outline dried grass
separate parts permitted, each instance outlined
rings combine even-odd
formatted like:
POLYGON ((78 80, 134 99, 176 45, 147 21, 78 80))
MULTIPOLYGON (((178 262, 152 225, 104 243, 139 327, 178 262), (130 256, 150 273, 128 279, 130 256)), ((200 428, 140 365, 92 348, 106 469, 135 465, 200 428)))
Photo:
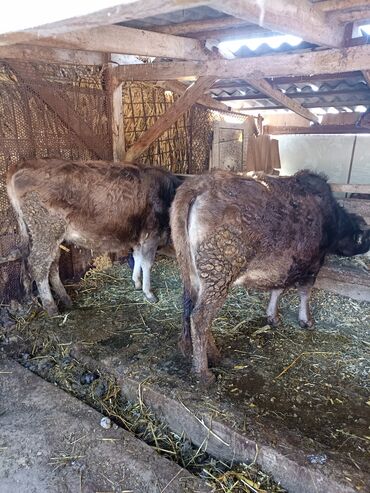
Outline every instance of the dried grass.
MULTIPOLYGON (((366 366, 366 361, 361 360, 366 341, 366 317, 363 312, 367 305, 320 291, 315 293, 312 304, 316 321, 320 328, 317 334, 317 342, 312 341, 312 351, 301 350, 308 341, 305 331, 296 331, 285 322, 278 330, 267 327, 262 316, 266 307, 268 294, 249 291, 247 297, 243 290, 237 289, 232 291, 227 302, 214 322, 213 329, 222 346, 226 340, 228 352, 238 355, 248 354, 247 364, 236 364, 231 370, 219 369, 222 392, 238 395, 239 390, 235 387, 227 388, 249 368, 259 365, 267 349, 265 345, 275 336, 276 351, 286 351, 286 343, 289 349, 281 360, 282 365, 271 377, 271 385, 276 385, 276 392, 292 389, 293 393, 305 398, 315 391, 311 385, 317 385, 318 389, 328 388, 320 367, 325 361, 345 379, 359 379, 366 366), (356 328, 358 348, 345 343, 340 350, 334 349, 324 340, 332 338, 334 342, 343 340, 342 327, 356 328), (250 347, 242 348, 239 340, 249 341, 250 347), (310 381, 304 371, 307 366, 310 371, 310 381), (264 348, 261 354, 252 348, 264 348), (230 347, 234 339, 236 344, 230 347)), ((33 370, 94 407, 150 445, 160 454, 176 462, 206 480, 217 493, 265 492, 280 493, 285 490, 255 464, 231 464, 220 461, 205 453, 206 441, 198 447, 190 443, 186 436, 175 434, 143 403, 140 392, 136 402, 128 402, 122 395, 116 381, 108 375, 102 375, 90 385, 80 385, 79 380, 82 372, 87 370, 79 362, 70 357, 70 343, 61 343, 56 334, 55 326, 62 327, 69 324, 74 312, 49 320, 35 310, 31 310, 27 315, 18 319, 17 335, 31 352, 31 358, 25 361, 33 365, 33 370), (51 367, 43 371, 45 364, 51 367)), ((153 278, 159 297, 158 305, 153 306, 143 301, 142 293, 134 291, 129 280, 129 270, 117 265, 110 266, 108 258, 97 258, 93 269, 86 275, 77 288, 77 301, 80 309, 93 309, 97 317, 104 318, 123 309, 126 317, 132 310, 136 318, 127 322, 126 334, 141 341, 153 337, 152 327, 159 325, 169 331, 177 332, 181 315, 181 287, 173 260, 163 260, 157 265, 153 278)), ((294 291, 282 299, 282 311, 291 323, 290 310, 295 321, 298 300, 294 291)), ((357 448, 366 446, 364 439, 360 441, 346 429, 338 428, 332 438, 355 442, 357 448)), ((203 409, 232 422, 233 416, 225 410, 223 415, 216 402, 210 401, 203 409)), ((328 392, 314 398, 321 399, 321 404, 331 397, 328 392)), ((333 398, 333 406, 344 406, 333 398)), ((339 393, 337 399, 343 401, 343 397, 339 393)), ((327 371, 328 366, 323 366, 323 372, 327 371)), ((257 406, 251 401, 250 408, 257 406)))

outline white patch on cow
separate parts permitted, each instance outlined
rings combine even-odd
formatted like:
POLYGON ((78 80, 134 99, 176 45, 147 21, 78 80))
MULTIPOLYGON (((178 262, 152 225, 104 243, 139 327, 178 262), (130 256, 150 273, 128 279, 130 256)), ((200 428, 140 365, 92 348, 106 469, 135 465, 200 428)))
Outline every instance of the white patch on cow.
POLYGON ((141 266, 142 266, 143 291, 146 297, 151 301, 155 301, 155 297, 152 291, 151 290, 151 284, 150 273, 152 265, 152 263, 145 257, 143 257, 141 266))
POLYGON ((151 281, 150 274, 154 261, 157 248, 157 243, 152 241, 150 242, 144 243, 133 248, 133 255, 135 263, 132 278, 136 289, 140 289, 142 286, 143 293, 150 302, 156 302, 157 299, 151 289, 151 281), (142 283, 141 280, 141 273, 142 275, 142 283))
POLYGON ((78 245, 82 243, 86 243, 86 239, 84 239, 80 232, 81 231, 75 230, 69 227, 66 233, 66 240, 72 243, 76 243, 78 245))
POLYGON ((310 290, 306 291, 302 290, 300 290, 300 296, 299 317, 299 321, 306 323, 308 323, 310 318, 309 313, 309 306, 310 290))
POLYGON ((203 238, 201 226, 198 219, 199 199, 196 199, 192 206, 189 216, 188 223, 188 233, 190 248, 192 264, 193 268, 191 270, 190 275, 191 283, 198 291, 200 288, 200 278, 199 278, 196 266, 195 254, 198 246, 201 242, 203 238))
POLYGON ((268 318, 275 320, 277 319, 278 313, 278 304, 279 298, 283 291, 283 289, 275 289, 273 290, 272 290, 270 299, 268 307, 266 313, 268 318))
POLYGON ((142 288, 141 277, 142 261, 143 259, 141 250, 140 245, 139 247, 135 247, 133 250, 134 266, 132 277, 135 287, 135 289, 140 289, 142 288))
POLYGON ((249 270, 237 279, 234 283, 235 286, 239 286, 244 284, 247 282, 260 281, 264 279, 268 276, 268 274, 265 270, 259 269, 257 270, 249 270))

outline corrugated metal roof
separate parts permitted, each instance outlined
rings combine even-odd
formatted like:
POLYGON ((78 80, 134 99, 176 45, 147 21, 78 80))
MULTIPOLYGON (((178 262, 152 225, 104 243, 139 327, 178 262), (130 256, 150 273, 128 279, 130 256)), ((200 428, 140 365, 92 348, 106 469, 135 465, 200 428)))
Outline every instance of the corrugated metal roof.
MULTIPOLYGON (((360 75, 343 79, 324 81, 316 80, 312 82, 302 82, 279 84, 275 84, 275 87, 281 90, 288 96, 297 101, 304 106, 309 108, 324 107, 334 107, 345 111, 345 107, 353 107, 357 105, 370 105, 370 89, 360 75)), ((225 88, 215 88, 211 90, 211 94, 217 98, 234 98, 234 101, 241 97, 246 99, 241 99, 245 108, 270 109, 274 107, 278 108, 282 107, 272 99, 240 80, 241 81, 225 81, 225 88), (240 87, 233 87, 227 88, 228 82, 233 84, 240 83, 240 87)), ((223 99, 225 103, 229 104, 230 99, 223 99)))
POLYGON ((272 54, 277 53, 291 53, 299 51, 308 50, 313 50, 311 49, 317 46, 307 42, 302 41, 299 45, 293 46, 290 44, 285 42, 281 44, 278 48, 272 48, 268 43, 264 42, 257 48, 255 50, 251 49, 246 45, 242 45, 234 54, 237 58, 247 58, 260 56, 272 54))
MULTIPOLYGON (((352 108, 358 104, 370 106, 370 90, 360 73, 354 77, 349 74, 348 78, 339 76, 338 80, 322 80, 316 80, 312 82, 300 82, 281 84, 275 86, 306 107, 327 107, 332 106, 341 111, 346 111, 345 107, 352 108)), ((163 26, 173 26, 177 24, 225 18, 225 14, 207 6, 185 9, 170 13, 122 23, 122 25, 149 30, 163 26)), ((248 98, 242 101, 230 101, 230 105, 238 103, 240 109, 256 108, 261 109, 280 108, 281 106, 272 99, 262 94, 242 81, 228 81, 223 81, 225 88, 215 88, 211 90, 211 95, 215 97, 229 97, 236 98, 240 96, 248 98)), ((272 47, 265 40, 254 50, 246 43, 241 43, 233 53, 237 58, 256 57, 270 55, 277 53, 296 53, 316 49, 315 45, 302 41, 299 45, 294 45, 284 42, 278 47, 272 47)), ((312 4, 321 0, 311 0, 312 4)), ((250 22, 250 26, 255 25, 250 22)))
POLYGON ((173 25, 181 23, 190 22, 213 19, 217 19, 225 17, 224 13, 206 6, 202 6, 189 9, 184 9, 166 14, 144 18, 144 19, 128 21, 120 24, 125 26, 139 28, 143 29, 152 27, 156 27, 168 25, 173 25))

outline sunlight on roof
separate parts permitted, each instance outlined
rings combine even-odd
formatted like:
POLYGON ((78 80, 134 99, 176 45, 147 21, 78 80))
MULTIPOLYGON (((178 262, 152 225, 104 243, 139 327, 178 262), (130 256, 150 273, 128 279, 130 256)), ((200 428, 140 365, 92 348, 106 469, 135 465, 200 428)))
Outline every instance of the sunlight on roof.
POLYGON ((359 26, 359 29, 361 33, 361 30, 368 35, 370 35, 370 24, 367 24, 359 26))
POLYGON ((222 51, 224 48, 226 51, 237 52, 243 45, 254 51, 259 48, 262 44, 266 44, 272 48, 275 49, 279 48, 284 42, 294 47, 298 45, 302 42, 302 39, 296 36, 290 35, 276 35, 276 36, 253 38, 247 38, 236 40, 230 40, 221 42, 218 47, 222 51))
POLYGON ((359 105, 355 107, 355 111, 357 112, 361 112, 362 113, 366 111, 367 109, 367 107, 363 105, 359 105))
POLYGON ((118 3, 118 0, 89 0, 88 2, 72 0, 65 0, 59 2, 40 0, 35 0, 26 2, 23 0, 15 0, 6 4, 6 8, 2 8, 0 19, 0 33, 12 32, 35 27, 45 24, 91 13, 106 8, 115 6, 119 3, 127 4, 131 3, 135 0, 122 0, 118 3))
POLYGON ((339 112, 336 108, 332 107, 330 107, 327 111, 327 113, 332 114, 338 114, 339 112))

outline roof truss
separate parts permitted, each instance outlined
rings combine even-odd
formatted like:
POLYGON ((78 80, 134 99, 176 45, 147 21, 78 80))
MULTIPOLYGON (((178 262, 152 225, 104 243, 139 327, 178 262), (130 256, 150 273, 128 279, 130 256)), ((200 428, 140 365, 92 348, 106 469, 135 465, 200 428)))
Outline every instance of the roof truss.
MULTIPOLYGON (((272 77, 319 75, 323 73, 334 74, 339 71, 362 70, 365 81, 370 82, 370 50, 365 46, 286 55, 263 56, 252 59, 223 60, 211 58, 200 40, 211 38, 227 38, 238 33, 265 35, 273 31, 297 35, 310 42, 327 47, 341 47, 345 41, 345 24, 359 18, 370 18, 370 5, 368 0, 329 0, 313 3, 308 0, 265 0, 262 4, 256 0, 136 0, 121 0, 121 4, 113 8, 19 32, 0 35, 0 57, 9 58, 36 59, 66 63, 104 64, 111 60, 111 53, 129 54, 185 60, 189 62, 178 62, 120 66, 111 70, 116 80, 167 80, 166 85, 177 84, 177 93, 187 92, 186 87, 175 80, 183 77, 238 78, 243 79, 281 105, 315 122, 317 118, 307 109, 275 87, 266 79, 272 77), (187 22, 168 26, 150 27, 151 31, 110 24, 140 19, 205 5, 228 14, 218 18, 187 22)), ((217 107, 223 104, 204 94, 197 98, 209 107, 217 107)))

